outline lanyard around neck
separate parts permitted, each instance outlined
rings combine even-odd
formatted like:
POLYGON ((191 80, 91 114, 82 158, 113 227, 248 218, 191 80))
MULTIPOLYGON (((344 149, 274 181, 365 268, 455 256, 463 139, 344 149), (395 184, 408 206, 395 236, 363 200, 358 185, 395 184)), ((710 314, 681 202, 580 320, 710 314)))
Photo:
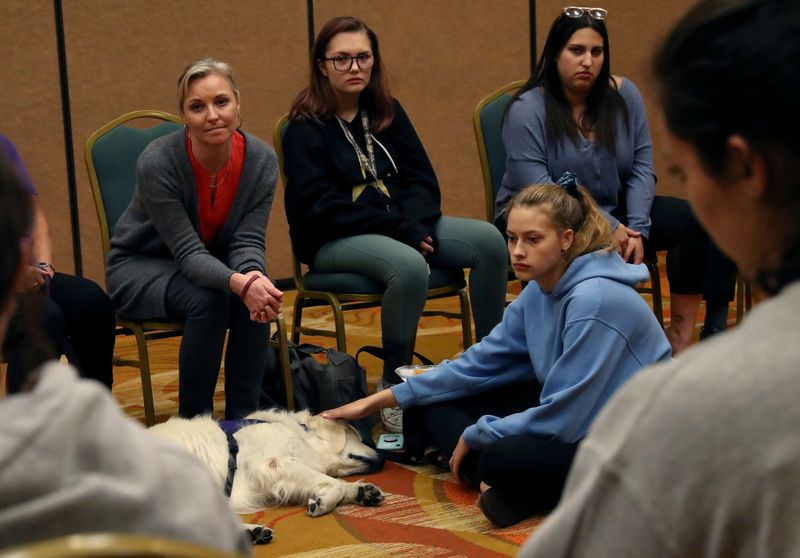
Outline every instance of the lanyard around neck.
POLYGON ((356 153, 357 158, 362 165, 367 169, 372 176, 375 184, 379 181, 375 159, 372 135, 369 130, 369 120, 366 110, 362 107, 360 114, 365 137, 365 141, 368 154, 368 158, 364 154, 344 121, 337 115, 336 118, 346 137, 356 153))

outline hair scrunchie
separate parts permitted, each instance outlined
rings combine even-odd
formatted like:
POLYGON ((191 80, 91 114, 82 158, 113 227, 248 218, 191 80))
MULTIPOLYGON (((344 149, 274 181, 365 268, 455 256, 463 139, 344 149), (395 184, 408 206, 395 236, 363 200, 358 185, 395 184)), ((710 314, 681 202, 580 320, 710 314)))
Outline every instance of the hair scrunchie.
POLYGON ((580 196, 578 189, 577 175, 573 172, 567 171, 556 182, 556 184, 562 186, 571 196, 575 198, 579 198, 580 196))

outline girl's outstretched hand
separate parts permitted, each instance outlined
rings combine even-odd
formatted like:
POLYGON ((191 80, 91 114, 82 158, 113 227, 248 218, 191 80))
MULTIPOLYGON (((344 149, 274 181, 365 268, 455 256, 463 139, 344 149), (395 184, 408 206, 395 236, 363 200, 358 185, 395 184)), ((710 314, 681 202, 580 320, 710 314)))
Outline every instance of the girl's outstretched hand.
POLYGON ((390 388, 377 393, 336 408, 321 413, 322 417, 328 419, 337 419, 356 420, 369 415, 383 408, 392 407, 397 406, 397 402, 390 388))

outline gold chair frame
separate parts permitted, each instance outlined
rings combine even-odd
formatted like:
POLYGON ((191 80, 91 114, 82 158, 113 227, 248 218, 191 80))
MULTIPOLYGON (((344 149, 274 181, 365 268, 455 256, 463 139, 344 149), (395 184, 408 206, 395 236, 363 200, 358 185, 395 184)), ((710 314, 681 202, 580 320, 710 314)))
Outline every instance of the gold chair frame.
POLYGON ((242 555, 228 553, 224 551, 164 537, 135 534, 109 533, 86 533, 69 535, 15 546, 0 551, 0 558, 158 558, 236 558, 242 555))

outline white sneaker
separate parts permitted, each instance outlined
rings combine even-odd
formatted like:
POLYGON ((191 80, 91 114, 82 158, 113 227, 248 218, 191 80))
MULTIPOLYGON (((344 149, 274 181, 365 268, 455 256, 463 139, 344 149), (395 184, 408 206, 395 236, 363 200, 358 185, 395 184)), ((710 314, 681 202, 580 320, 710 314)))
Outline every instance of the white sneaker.
MULTIPOLYGON (((389 408, 384 408, 380 410, 380 419, 385 430, 392 433, 402 433, 403 429, 403 410, 399 407, 393 407, 389 408)), ((381 380, 376 387, 376 391, 379 392, 390 387, 381 380)))

